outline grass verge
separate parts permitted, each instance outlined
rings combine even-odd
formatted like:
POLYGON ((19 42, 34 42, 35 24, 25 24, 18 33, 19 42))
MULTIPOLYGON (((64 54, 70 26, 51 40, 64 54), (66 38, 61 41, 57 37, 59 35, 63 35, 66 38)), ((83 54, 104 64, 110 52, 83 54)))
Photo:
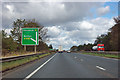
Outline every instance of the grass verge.
POLYGON ((2 63, 2 72, 6 71, 19 66, 27 63, 41 58, 47 56, 51 54, 49 52, 48 54, 38 55, 34 56, 26 57, 25 58, 13 61, 7 62, 2 63))
POLYGON ((99 56, 104 57, 113 58, 120 59, 120 56, 116 55, 108 54, 104 54, 92 53, 83 53, 81 54, 86 54, 95 56, 99 56))

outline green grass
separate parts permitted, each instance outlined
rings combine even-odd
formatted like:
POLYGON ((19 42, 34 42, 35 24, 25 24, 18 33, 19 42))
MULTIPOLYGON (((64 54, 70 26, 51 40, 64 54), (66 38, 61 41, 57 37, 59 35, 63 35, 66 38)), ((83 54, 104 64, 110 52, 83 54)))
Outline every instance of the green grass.
POLYGON ((39 55, 28 57, 21 59, 15 61, 7 62, 2 63, 2 71, 3 71, 16 67, 29 62, 34 60, 39 59, 45 56, 50 55, 50 53, 47 54, 39 55))
POLYGON ((118 58, 116 59, 120 58, 120 56, 116 55, 109 54, 105 54, 93 53, 82 53, 85 54, 97 56, 105 57, 114 58, 118 58))

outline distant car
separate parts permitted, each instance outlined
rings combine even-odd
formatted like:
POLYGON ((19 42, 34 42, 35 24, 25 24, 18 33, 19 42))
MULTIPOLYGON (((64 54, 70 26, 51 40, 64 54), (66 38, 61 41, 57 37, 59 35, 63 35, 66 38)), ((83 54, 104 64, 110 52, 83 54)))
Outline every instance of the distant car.
POLYGON ((58 51, 58 53, 63 53, 63 51, 58 51))
POLYGON ((70 51, 67 51, 67 53, 70 53, 70 51))

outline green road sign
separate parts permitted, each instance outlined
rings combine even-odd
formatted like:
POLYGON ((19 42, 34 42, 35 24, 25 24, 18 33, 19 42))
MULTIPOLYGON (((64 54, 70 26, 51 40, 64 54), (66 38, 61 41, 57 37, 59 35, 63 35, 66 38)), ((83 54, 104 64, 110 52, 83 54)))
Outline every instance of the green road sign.
POLYGON ((39 45, 39 41, 38 28, 22 28, 22 45, 39 45))

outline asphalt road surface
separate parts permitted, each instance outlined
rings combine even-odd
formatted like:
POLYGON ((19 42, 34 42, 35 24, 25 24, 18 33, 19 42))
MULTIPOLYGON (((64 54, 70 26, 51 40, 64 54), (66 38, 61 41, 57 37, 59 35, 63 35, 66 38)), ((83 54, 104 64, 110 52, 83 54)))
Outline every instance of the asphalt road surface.
POLYGON ((26 79, 35 78, 118 78, 118 61, 117 59, 113 59, 100 57, 90 55, 86 55, 77 53, 57 53, 52 55, 51 55, 34 62, 31 63, 20 67, 4 75, 3 74, 3 78, 28 78, 26 79))

